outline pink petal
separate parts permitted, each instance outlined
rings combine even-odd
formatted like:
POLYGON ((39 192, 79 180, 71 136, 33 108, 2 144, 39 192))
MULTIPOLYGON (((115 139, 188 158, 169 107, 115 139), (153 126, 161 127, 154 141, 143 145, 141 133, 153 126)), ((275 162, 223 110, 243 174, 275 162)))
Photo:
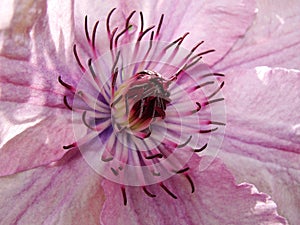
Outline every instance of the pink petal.
POLYGON ((1 109, 0 147, 1 145, 0 159, 1 163, 0 168, 0 176, 11 174, 20 171, 47 164, 61 158, 65 154, 65 150, 63 150, 63 145, 67 145, 74 142, 73 132, 70 115, 66 110, 54 109, 29 105, 12 103, 6 102, 2 102, 0 107, 1 109))
POLYGON ((300 104, 300 72, 295 70, 289 70, 277 68, 273 69, 266 67, 258 67, 254 70, 233 70, 229 72, 226 78, 226 84, 223 92, 226 99, 227 115, 227 124, 223 148, 219 155, 234 173, 239 182, 249 182, 255 184, 262 191, 271 195, 274 200, 278 204, 279 212, 287 218, 291 224, 299 224, 300 192, 300 116, 299 112, 300 104))
POLYGON ((218 70, 223 71, 227 68, 237 66, 241 66, 247 68, 264 65, 265 66, 272 66, 289 68, 294 69, 299 69, 300 61, 299 53, 300 49, 300 43, 299 39, 300 35, 300 14, 299 16, 300 6, 299 1, 295 0, 285 2, 278 0, 274 1, 257 1, 257 16, 252 27, 248 31, 245 36, 221 62, 216 67, 218 70))
POLYGON ((101 179, 83 160, 80 155, 79 158, 72 160, 67 164, 60 167, 55 167, 51 168, 43 167, 10 176, 0 178, 0 212, 1 224, 52 224, 67 225, 98 224, 99 218, 99 213, 101 209, 103 200, 103 193, 100 184, 101 179))
MULTIPOLYGON (((126 189, 128 201, 128 205, 124 207, 120 186, 107 181, 103 181, 103 187, 107 197, 101 216, 101 220, 102 224, 128 224, 132 225, 137 224, 219 224, 286 224, 285 220, 276 214, 276 205, 267 195, 257 192, 256 188, 249 184, 244 184, 236 185, 233 177, 220 160, 215 160, 208 169, 201 172, 195 168, 191 174, 196 187, 195 193, 191 194, 189 185, 187 180, 182 177, 177 176, 164 183, 171 191, 177 195, 178 199, 174 199, 161 189, 154 185, 147 189, 158 196, 151 198, 144 194, 141 188, 130 187, 126 189)), ((193 166, 199 165, 197 161, 193 166)), ((208 159, 204 157, 202 160, 208 159)))
POLYGON ((140 25, 139 11, 143 11, 145 25, 145 29, 152 25, 158 25, 161 15, 165 13, 164 22, 161 28, 161 40, 171 42, 182 36, 187 32, 191 33, 181 45, 190 49, 202 40, 206 41, 200 49, 203 51, 210 49, 214 49, 218 52, 205 56, 205 62, 212 64, 219 60, 230 50, 233 45, 240 37, 244 35, 249 26, 251 25, 255 15, 255 2, 243 0, 229 2, 217 0, 211 1, 160 1, 150 1, 146 3, 137 1, 126 1, 107 2, 103 4, 93 0, 87 1, 77 1, 75 5, 76 27, 76 38, 83 46, 87 46, 83 27, 84 23, 84 16, 88 15, 90 19, 90 28, 92 31, 92 25, 96 20, 100 20, 100 30, 97 34, 97 41, 101 49, 108 48, 107 36, 105 25, 107 15, 113 7, 117 8, 112 17, 111 22, 112 29, 117 26, 122 30, 126 19, 133 10, 137 10, 131 21, 138 30, 140 25))

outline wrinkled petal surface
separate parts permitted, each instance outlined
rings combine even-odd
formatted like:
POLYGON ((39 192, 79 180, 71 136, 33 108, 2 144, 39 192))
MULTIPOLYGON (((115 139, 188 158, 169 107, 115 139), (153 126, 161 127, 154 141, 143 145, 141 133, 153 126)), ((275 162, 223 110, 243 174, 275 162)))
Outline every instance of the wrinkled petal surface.
MULTIPOLYGON (((117 225, 130 224, 146 225, 155 224, 159 225, 168 224, 180 224, 184 225, 191 224, 285 224, 285 220, 276 214, 276 205, 267 195, 258 193, 255 187, 249 184, 236 185, 233 176, 219 160, 215 160, 206 170, 201 172, 196 168, 190 172, 196 187, 195 193, 191 194, 188 181, 183 177, 177 176, 164 183, 171 191, 177 195, 178 199, 173 199, 157 185, 147 188, 150 192, 155 193, 158 197, 150 198, 144 194, 141 188, 127 188, 128 205, 124 207, 120 186, 107 181, 103 181, 103 186, 107 199, 105 202, 101 217, 102 224, 113 224, 117 225)), ((193 162, 195 167, 199 162, 193 162)))
POLYGON ((247 182, 254 183, 260 191, 270 194, 276 203, 278 204, 279 212, 288 219, 291 224, 299 224, 300 194, 300 117, 299 111, 300 105, 300 71, 277 68, 273 69, 266 67, 258 67, 254 70, 233 70, 229 72, 226 78, 226 84, 223 92, 226 99, 227 113, 227 126, 222 150, 219 155, 234 173, 239 182, 247 182))
POLYGON ((42 167, 13 175, 0 178, 0 212, 1 224, 47 224, 68 225, 97 224, 99 220, 99 213, 101 209, 103 200, 103 194, 100 182, 102 178, 91 169, 80 156, 72 160, 63 166, 50 168, 42 167))
POLYGON ((291 69, 300 69, 300 59, 299 55, 300 47, 300 22, 299 24, 300 16, 300 5, 298 0, 292 0, 284 2, 279 0, 268 0, 266 1, 257 1, 257 16, 253 24, 242 39, 236 44, 232 50, 215 68, 221 71, 237 66, 237 67, 252 68, 256 66, 284 67, 291 69))

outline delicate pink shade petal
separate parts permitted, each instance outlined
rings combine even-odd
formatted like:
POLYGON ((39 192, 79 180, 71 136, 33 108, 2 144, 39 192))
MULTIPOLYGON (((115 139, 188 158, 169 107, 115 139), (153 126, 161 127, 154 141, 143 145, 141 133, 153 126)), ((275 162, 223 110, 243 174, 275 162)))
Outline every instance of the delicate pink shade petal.
POLYGON ((30 105, 18 104, 6 102, 2 102, 0 107, 1 113, 0 144, 1 148, 0 155, 0 159, 1 163, 0 168, 0 176, 11 174, 24 170, 47 164, 60 158, 65 152, 63 146, 71 143, 74 141, 70 114, 65 110, 34 106, 30 105))
MULTIPOLYGON (((101 216, 101 220, 102 224, 130 224, 132 225, 137 224, 141 225, 146 224, 265 224, 286 224, 286 220, 276 214, 276 205, 267 195, 257 192, 254 186, 247 184, 236 185, 233 177, 220 160, 215 160, 208 169, 202 172, 198 171, 197 167, 191 171, 190 175, 193 179, 196 188, 195 193, 191 194, 189 183, 184 177, 177 176, 164 183, 171 191, 177 195, 178 199, 176 200, 172 198, 157 185, 147 188, 151 193, 155 193, 158 197, 152 198, 148 197, 141 189, 132 187, 126 189, 128 201, 128 205, 124 207, 120 186, 107 181, 103 181, 103 187, 107 198, 101 216)), ((194 167, 198 164, 194 162, 194 167)))
POLYGON ((300 14, 299 16, 300 6, 299 1, 295 0, 288 1, 288 2, 268 0, 269 1, 257 1, 257 16, 253 24, 246 34, 244 38, 236 44, 232 50, 216 67, 217 70, 223 71, 228 68, 237 66, 247 68, 252 68, 256 66, 274 66, 295 69, 300 69, 300 59, 299 55, 300 49, 300 43, 299 39, 300 35, 300 14))
POLYGON ((0 178, 0 210, 1 224, 52 224, 67 225, 98 224, 99 218, 99 213, 101 209, 104 196, 102 190, 100 183, 102 178, 91 169, 80 156, 60 167, 46 168, 48 167, 42 167, 14 175, 0 178))
POLYGON ((281 214, 287 218, 291 224, 299 224, 300 194, 300 123, 300 116, 299 112, 300 104, 300 71, 281 69, 279 68, 273 69, 266 67, 258 67, 254 70, 233 70, 229 72, 226 77, 226 84, 223 93, 226 99, 227 111, 227 126, 222 150, 219 155, 234 173, 240 182, 248 182, 256 184, 259 190, 270 194, 277 204, 281 214))

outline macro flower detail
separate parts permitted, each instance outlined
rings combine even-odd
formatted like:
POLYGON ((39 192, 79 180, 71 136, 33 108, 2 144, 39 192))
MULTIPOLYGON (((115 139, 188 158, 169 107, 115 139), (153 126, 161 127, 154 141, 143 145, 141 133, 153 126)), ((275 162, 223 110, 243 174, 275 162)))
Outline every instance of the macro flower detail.
MULTIPOLYGON (((216 149, 209 154, 215 155, 222 140, 222 135, 214 137, 213 133, 217 131, 222 134, 225 125, 224 99, 220 91, 225 84, 220 79, 225 75, 218 73, 213 73, 201 60, 204 55, 213 52, 213 49, 202 51, 198 50, 203 43, 199 42, 190 50, 182 49, 181 44, 188 35, 187 33, 170 43, 160 41, 164 16, 163 14, 157 24, 144 29, 143 12, 139 14, 139 25, 132 24, 131 21, 137 11, 133 11, 124 21, 123 30, 118 27, 111 28, 110 21, 115 9, 108 14, 106 25, 110 51, 100 53, 95 46, 98 20, 95 24, 90 38, 87 15, 85 19, 85 31, 87 42, 91 50, 92 56, 87 61, 86 67, 75 44, 73 50, 76 61, 84 74, 76 87, 65 82, 63 77, 59 76, 58 81, 68 90, 68 94, 64 97, 64 102, 67 108, 73 111, 74 130, 77 141, 64 147, 64 149, 79 149, 84 158, 95 171, 110 180, 120 184, 125 206, 127 202, 125 186, 141 186, 147 196, 157 197, 146 188, 153 184, 158 184, 172 197, 177 199, 176 194, 171 192, 162 182, 176 174, 184 175, 194 193, 195 187, 192 178, 189 174, 189 161, 192 156, 210 148, 213 141, 216 149)), ((209 165, 212 160, 203 165, 203 169, 209 165)))

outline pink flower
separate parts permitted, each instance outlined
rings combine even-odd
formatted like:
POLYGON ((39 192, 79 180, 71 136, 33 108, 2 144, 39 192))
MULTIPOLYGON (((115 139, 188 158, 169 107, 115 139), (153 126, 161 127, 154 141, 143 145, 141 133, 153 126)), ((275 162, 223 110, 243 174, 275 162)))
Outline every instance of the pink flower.
MULTIPOLYGON (((273 197, 279 204, 280 214, 286 216, 291 223, 297 223, 297 211, 300 197, 298 176, 299 148, 299 118, 296 113, 299 105, 299 72, 295 66, 300 59, 288 47, 298 48, 296 20, 297 4, 283 15, 280 10, 267 18, 277 18, 279 25, 272 20, 271 25, 266 36, 263 27, 267 23, 261 20, 260 14, 264 7, 258 3, 259 10, 256 17, 253 1, 241 1, 237 3, 209 2, 201 4, 197 2, 163 2, 143 4, 135 2, 126 3, 122 2, 100 4, 93 1, 60 3, 55 1, 22 1, 6 6, 11 8, 2 13, 7 19, 1 20, 1 65, 0 69, 1 93, 0 165, 1 183, 0 212, 2 223, 7 224, 157 224, 231 224, 286 223, 285 219, 277 215, 275 203, 265 194, 258 192, 254 186, 246 183, 237 185, 232 174, 218 158, 205 170, 201 170, 201 164, 211 160, 210 156, 194 157, 188 162, 190 169, 186 176, 175 176, 160 185, 151 185, 148 190, 157 195, 153 199, 144 194, 142 188, 124 186, 122 190, 126 189, 127 206, 122 205, 124 200, 119 185, 100 177, 86 162, 72 144, 67 153, 61 146, 74 142, 72 115, 63 103, 65 96, 70 94, 56 81, 59 76, 64 86, 81 84, 78 79, 83 75, 73 55, 73 43, 77 44, 76 51, 84 68, 88 68, 90 64, 86 62, 95 51, 106 52, 109 48, 105 24, 107 14, 117 5, 118 9, 110 22, 111 27, 123 27, 127 17, 134 10, 142 10, 146 27, 160 22, 161 14, 165 14, 161 32, 161 40, 170 42, 183 35, 187 30, 191 33, 181 44, 188 50, 204 39, 203 49, 216 49, 217 53, 205 56, 205 60, 217 71, 226 71, 224 94, 227 106, 227 129, 220 157, 224 160, 240 182, 251 182, 273 197), (85 14, 89 16, 87 27, 92 28, 90 21, 100 21, 94 45, 91 31, 88 45, 83 23, 85 14), (192 194, 190 188, 194 186, 196 191, 192 194), (290 69, 276 68, 272 66, 286 67, 290 69), (286 38, 279 36, 283 32, 286 38), (281 49, 282 53, 274 54, 281 49)), ((134 135, 143 138, 151 132, 148 128, 154 118, 148 116, 145 127, 130 125, 134 135)), ((164 118, 164 105, 154 111, 155 118, 164 118)), ((139 16, 131 22, 139 24, 139 16)))

